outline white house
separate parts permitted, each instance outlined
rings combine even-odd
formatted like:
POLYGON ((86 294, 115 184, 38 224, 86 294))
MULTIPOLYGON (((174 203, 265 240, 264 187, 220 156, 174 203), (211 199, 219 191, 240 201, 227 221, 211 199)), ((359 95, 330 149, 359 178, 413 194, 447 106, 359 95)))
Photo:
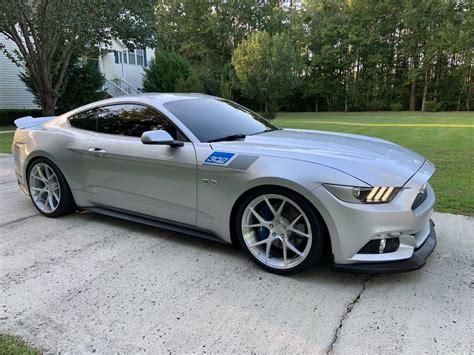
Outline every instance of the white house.
POLYGON ((150 48, 130 50, 118 39, 113 39, 111 46, 103 47, 100 48, 100 54, 98 60, 99 69, 104 74, 106 81, 105 88, 112 96, 116 96, 124 94, 134 94, 142 91, 143 85, 143 77, 144 69, 148 64, 150 60, 154 58, 154 50, 150 48))
MULTIPOLYGON (((33 102, 34 98, 32 94, 27 91, 26 87, 19 77, 20 69, 8 59, 4 53, 0 49, 0 109, 35 109, 39 107, 33 102)), ((4 36, 0 34, 0 42, 5 45, 6 49, 11 50, 15 49, 16 45, 12 41, 8 40, 4 36)))
MULTIPOLYGON (((144 69, 154 56, 154 52, 151 48, 130 50, 118 39, 113 39, 111 46, 102 46, 100 49, 100 54, 97 59, 99 70, 104 74, 105 80, 104 89, 112 96, 119 96, 129 94, 135 94, 141 92, 143 85, 143 77, 144 69)), ((39 107, 34 102, 34 98, 32 94, 28 92, 24 84, 19 77, 21 69, 11 62, 1 50, 0 53, 0 109, 34 109, 39 107)), ((15 49, 17 45, 0 34, 0 42, 5 45, 7 49, 15 49)))

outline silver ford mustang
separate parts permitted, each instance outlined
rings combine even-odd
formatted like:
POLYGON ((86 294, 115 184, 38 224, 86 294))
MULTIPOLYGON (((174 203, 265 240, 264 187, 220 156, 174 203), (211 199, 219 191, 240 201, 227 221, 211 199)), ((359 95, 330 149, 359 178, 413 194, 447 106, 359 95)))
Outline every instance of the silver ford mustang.
POLYGON ((144 94, 104 100, 84 106, 57 117, 22 118, 15 121, 17 128, 12 147, 19 186, 31 199, 36 208, 47 217, 57 217, 83 209, 227 243, 238 243, 257 264, 269 271, 280 274, 292 274, 311 267, 323 260, 329 260, 335 269, 346 271, 380 273, 414 270, 422 267, 436 245, 434 225, 430 219, 436 197, 428 181, 436 169, 425 158, 405 148, 380 139, 355 135, 320 131, 280 129, 253 112, 231 101, 200 94, 144 94))

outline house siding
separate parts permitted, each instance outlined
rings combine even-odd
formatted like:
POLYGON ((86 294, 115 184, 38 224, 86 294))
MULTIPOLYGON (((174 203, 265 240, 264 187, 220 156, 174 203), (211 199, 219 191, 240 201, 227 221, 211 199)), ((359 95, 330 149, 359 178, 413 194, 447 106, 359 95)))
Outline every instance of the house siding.
MULTIPOLYGON (((35 109, 40 107, 34 101, 34 97, 26 88, 26 87, 19 77, 21 69, 11 62, 1 50, 0 52, 0 109, 35 109)), ((135 65, 124 63, 115 64, 114 50, 122 52, 126 49, 121 42, 114 39, 111 46, 106 48, 102 48, 100 57, 98 58, 100 70, 109 81, 120 77, 131 85, 138 89, 143 89, 143 81, 144 67, 139 65, 135 65)), ((4 44, 7 50, 12 50, 16 48, 16 44, 0 34, 0 43, 4 44)), ((154 57, 154 51, 147 47, 146 52, 147 63, 154 57)))
MULTIPOLYGON (((21 69, 11 62, 1 50, 0 53, 0 109, 34 109, 38 108, 38 105, 34 103, 34 97, 26 88, 26 87, 19 77, 21 69)), ((14 42, 11 41, 2 35, 0 35, 0 42, 5 45, 6 49, 12 50, 17 48, 14 42)))

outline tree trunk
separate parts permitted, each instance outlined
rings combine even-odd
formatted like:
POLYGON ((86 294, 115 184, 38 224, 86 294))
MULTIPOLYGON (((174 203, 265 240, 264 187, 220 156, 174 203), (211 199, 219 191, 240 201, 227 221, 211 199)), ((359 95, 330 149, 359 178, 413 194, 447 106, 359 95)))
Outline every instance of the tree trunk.
MULTIPOLYGON (((412 111, 416 111, 416 90, 417 86, 416 77, 417 77, 416 72, 418 65, 418 57, 416 53, 413 58, 413 62, 412 66, 413 72, 413 78, 411 82, 410 93, 410 103, 409 110, 412 111)), ((415 54, 416 52, 416 46, 415 48, 415 54)))
POLYGON ((316 99, 315 102, 315 112, 319 112, 318 101, 318 99, 316 99))
POLYGON ((345 86, 345 95, 344 112, 348 113, 348 99, 349 81, 349 74, 347 69, 346 74, 346 76, 345 81, 346 81, 345 86))
POLYGON ((41 99, 42 110, 42 114, 45 116, 54 116, 55 114, 55 107, 56 99, 51 94, 45 93, 41 99))
POLYGON ((463 80, 463 84, 458 96, 456 108, 456 111, 460 111, 462 97, 464 93, 465 89, 465 80, 463 80))
POLYGON ((415 111, 416 109, 416 79, 414 79, 411 81, 410 98, 410 103, 409 110, 411 111, 415 111))
POLYGON ((438 102, 439 85, 441 74, 442 67, 440 66, 442 65, 441 61, 441 57, 442 56, 438 55, 437 60, 435 78, 435 84, 433 100, 436 102, 438 102))
POLYGON ((428 90, 428 75, 429 71, 428 69, 425 73, 424 84, 423 95, 422 100, 422 104, 421 111, 423 111, 423 113, 426 109, 426 105, 428 90))
POLYGON ((471 95, 472 81, 472 65, 469 70, 469 72, 467 80, 467 86, 466 105, 466 109, 467 111, 471 111, 470 103, 471 95))

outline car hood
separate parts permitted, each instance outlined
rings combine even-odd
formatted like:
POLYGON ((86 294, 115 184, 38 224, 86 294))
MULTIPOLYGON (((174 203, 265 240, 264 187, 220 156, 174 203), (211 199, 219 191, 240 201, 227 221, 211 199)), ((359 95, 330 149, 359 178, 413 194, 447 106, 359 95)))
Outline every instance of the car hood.
MULTIPOLYGON (((284 129, 248 136, 241 141, 211 143, 214 150, 225 150, 260 155, 275 156, 306 161, 330 167, 344 172, 372 186, 390 186, 401 187, 421 168, 425 160, 422 156, 410 150, 396 144, 376 138, 350 134, 321 131, 284 129)), ((329 183, 331 181, 321 181, 329 183)))

